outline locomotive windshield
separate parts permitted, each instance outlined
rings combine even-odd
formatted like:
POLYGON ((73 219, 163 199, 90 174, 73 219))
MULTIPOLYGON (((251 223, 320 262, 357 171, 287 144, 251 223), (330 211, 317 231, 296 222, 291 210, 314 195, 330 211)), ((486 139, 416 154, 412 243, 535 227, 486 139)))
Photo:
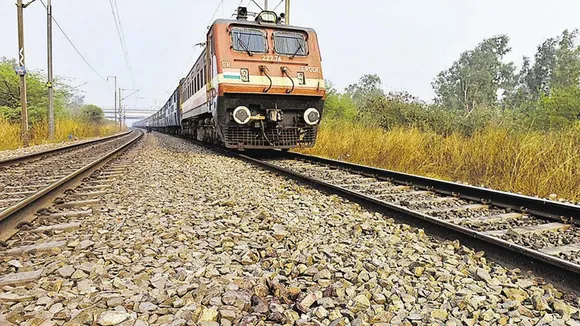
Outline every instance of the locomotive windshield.
POLYGON ((307 47, 304 35, 300 33, 286 32, 274 32, 274 46, 276 53, 280 54, 289 55, 292 57, 299 56, 307 56, 307 47))
POLYGON ((232 39, 232 46, 234 50, 246 52, 250 55, 254 53, 268 53, 267 44, 266 33, 260 30, 252 29, 234 28, 231 33, 232 39))

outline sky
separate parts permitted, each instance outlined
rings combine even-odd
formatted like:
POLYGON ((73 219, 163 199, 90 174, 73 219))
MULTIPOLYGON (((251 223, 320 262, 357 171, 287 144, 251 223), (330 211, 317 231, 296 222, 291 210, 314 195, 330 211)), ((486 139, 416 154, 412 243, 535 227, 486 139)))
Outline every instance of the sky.
MULTIPOLYGON (((380 75, 386 91, 406 91, 427 101, 434 97, 431 83, 439 72, 450 67, 463 51, 473 48, 485 38, 506 33, 511 39, 512 51, 507 59, 520 65, 522 55, 533 56, 537 46, 547 38, 557 36, 565 29, 580 28, 580 1, 575 0, 525 0, 360 0, 355 2, 340 0, 292 0, 291 25, 311 27, 317 31, 323 58, 324 75, 340 90, 357 81, 362 75, 371 73, 380 75)), ((54 25, 54 73, 82 90, 86 102, 108 109, 113 107, 113 81, 106 83, 107 76, 118 75, 118 87, 140 91, 125 102, 129 108, 149 108, 161 106, 196 60, 201 50, 195 44, 203 41, 207 27, 213 19, 230 17, 240 3, 247 4, 247 0, 116 0, 134 78, 132 78, 124 58, 109 1, 103 0, 53 0, 53 16, 96 72, 92 71, 66 40, 62 33, 54 25)), ((38 0, 24 10, 26 61, 28 69, 46 70, 46 10, 38 0)), ((16 11, 15 0, 0 0, 0 57, 16 58, 18 52, 16 11)), ((280 0, 269 0, 270 7, 276 6, 280 0)), ((250 11, 256 11, 256 5, 250 5, 250 11)), ((277 11, 283 11, 283 3, 277 11)))

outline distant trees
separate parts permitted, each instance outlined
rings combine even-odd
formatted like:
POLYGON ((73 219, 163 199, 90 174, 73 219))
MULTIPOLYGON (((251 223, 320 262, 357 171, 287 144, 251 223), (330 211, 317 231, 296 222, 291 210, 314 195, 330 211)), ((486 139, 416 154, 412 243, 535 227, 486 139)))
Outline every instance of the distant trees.
POLYGON ((503 115, 522 121, 527 121, 536 128, 547 129, 556 128, 580 119, 580 99, 580 47, 578 43, 578 30, 566 30, 557 37, 547 39, 539 45, 533 58, 524 57, 521 69, 517 73, 513 62, 503 62, 510 49, 508 36, 499 36, 484 40, 475 49, 462 53, 459 59, 448 69, 440 73, 432 83, 436 94, 435 103, 441 108, 451 110, 463 110, 468 116, 476 109, 492 111, 496 109, 512 111, 503 115))
POLYGON ((558 37, 548 39, 539 45, 532 65, 530 57, 523 57, 524 62, 521 70, 517 75, 517 83, 510 95, 507 99, 507 103, 512 106, 520 106, 530 102, 536 102, 543 96, 551 96, 552 90, 576 88, 580 86, 580 46, 576 45, 578 34, 578 30, 571 31, 566 30, 558 37))
POLYGON ((511 49, 508 44, 509 38, 503 35, 484 40, 475 49, 462 53, 459 59, 448 69, 439 73, 432 85, 437 96, 436 101, 439 105, 451 109, 463 109, 466 113, 470 113, 477 107, 493 105, 497 103, 498 92, 510 90, 513 84, 515 67, 513 63, 504 63, 503 58, 511 49))
POLYGON ((357 83, 349 85, 342 93, 329 84, 324 118, 356 120, 368 124, 374 124, 386 129, 402 126, 430 130, 445 134, 456 132, 469 135, 488 127, 501 126, 524 131, 535 129, 546 130, 563 127, 580 120, 580 49, 577 30, 571 31, 566 30, 561 35, 546 40, 539 45, 533 58, 524 57, 521 69, 517 70, 513 62, 506 62, 505 57, 511 50, 508 36, 502 35, 483 40, 474 49, 463 52, 451 67, 438 74, 432 84, 436 95, 434 104, 428 104, 406 92, 385 92, 380 77, 376 75, 363 75, 357 83))

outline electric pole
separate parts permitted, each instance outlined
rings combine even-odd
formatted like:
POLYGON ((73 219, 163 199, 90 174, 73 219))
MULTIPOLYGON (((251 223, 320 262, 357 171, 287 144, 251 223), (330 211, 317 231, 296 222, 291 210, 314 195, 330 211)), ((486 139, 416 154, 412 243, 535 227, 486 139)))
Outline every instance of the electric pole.
POLYGON ((290 0, 285 0, 285 23, 286 25, 290 25, 290 0))
POLYGON ((124 113, 123 108, 122 101, 132 96, 138 92, 139 92, 139 90, 129 89, 125 89, 119 88, 119 126, 122 130, 122 126, 126 117, 126 113, 124 113), (123 98, 122 95, 122 90, 129 91, 133 90, 134 91, 127 96, 123 98))
POLYGON ((108 76, 107 79, 108 82, 109 78, 114 78, 114 120, 116 123, 117 119, 117 76, 108 76))
POLYGON ((122 118, 121 120, 122 112, 122 100, 123 102, 122 95, 122 90, 123 89, 119 88, 119 122, 119 129, 121 132, 122 128, 122 118))
POLYGON ((54 101, 53 78, 53 71, 52 48, 52 9, 51 0, 47 0, 47 46, 48 68, 48 79, 47 83, 48 93, 48 127, 49 139, 53 139, 55 134, 55 122, 54 101))
POLYGON ((19 59, 18 66, 15 68, 16 72, 20 77, 20 89, 21 105, 22 109, 21 114, 21 118, 22 126, 21 135, 24 147, 28 147, 29 143, 28 115, 27 108, 26 74, 24 46, 24 33, 23 10, 36 0, 33 0, 24 5, 22 0, 17 0, 17 9, 18 31, 19 59))
POLYGON ((264 0, 264 10, 266 10, 267 12, 268 8, 268 0, 264 0))

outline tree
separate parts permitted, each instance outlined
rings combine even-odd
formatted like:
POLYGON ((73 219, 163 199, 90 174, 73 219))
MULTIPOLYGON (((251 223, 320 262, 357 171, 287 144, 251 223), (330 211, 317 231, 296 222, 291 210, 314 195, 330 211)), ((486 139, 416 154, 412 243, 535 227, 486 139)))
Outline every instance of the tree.
POLYGON ((541 97, 538 103, 538 109, 533 112, 534 118, 542 127, 546 129, 562 127, 580 119, 580 88, 575 86, 564 88, 555 88, 550 96, 544 95, 541 97))
POLYGON ((102 123, 104 120, 104 114, 103 110, 99 107, 94 105, 86 105, 81 108, 80 112, 82 119, 89 122, 96 123, 102 123))
POLYGON ((501 91, 504 94, 514 87, 514 72, 515 68, 513 63, 503 63, 503 57, 512 50, 508 47, 509 39, 505 34, 482 41, 475 49, 462 53, 457 61, 452 64, 451 68, 441 72, 432 84, 437 95, 435 100, 439 105, 451 109, 463 109, 468 115, 475 107, 493 106, 498 103, 498 95, 501 91))
MULTIPOLYGON (((20 83, 19 78, 15 72, 16 60, 4 58, 0 58, 0 116, 12 121, 16 121, 20 120, 21 111, 20 94, 20 83)), ((47 115, 48 100, 46 95, 48 94, 45 82, 46 78, 41 72, 33 71, 29 71, 26 76, 27 88, 27 99, 30 124, 45 119, 47 115)), ((58 116, 64 114, 64 107, 75 90, 61 82, 60 79, 56 79, 54 83, 55 90, 54 101, 55 112, 58 116)))
POLYGON ((530 58, 524 57, 524 63, 517 77, 517 85, 507 101, 509 105, 520 107, 527 103, 534 103, 538 101, 543 97, 550 96, 553 90, 561 88, 566 89, 577 86, 580 82, 580 47, 575 45, 578 34, 578 29, 571 32, 566 30, 558 37, 548 39, 538 46, 532 66, 530 58))
MULTIPOLYGON (((536 54, 534 64, 524 77, 522 76, 524 84, 529 90, 531 96, 530 100, 538 100, 541 95, 545 94, 549 94, 553 73, 556 66, 557 39, 553 38, 549 38, 540 45, 536 54)), ((524 74, 523 70, 520 74, 524 74)))
POLYGON ((375 74, 368 74, 363 76, 359 79, 358 83, 349 85, 346 89, 346 93, 359 107, 364 105, 370 100, 376 99, 385 96, 384 92, 382 88, 382 82, 379 76, 375 74))
POLYGON ((551 88, 566 88, 579 86, 580 80, 580 46, 575 45, 577 36, 579 31, 577 29, 571 32, 565 30, 562 34, 559 40, 558 48, 556 52, 556 64, 553 73, 552 83, 551 88))

